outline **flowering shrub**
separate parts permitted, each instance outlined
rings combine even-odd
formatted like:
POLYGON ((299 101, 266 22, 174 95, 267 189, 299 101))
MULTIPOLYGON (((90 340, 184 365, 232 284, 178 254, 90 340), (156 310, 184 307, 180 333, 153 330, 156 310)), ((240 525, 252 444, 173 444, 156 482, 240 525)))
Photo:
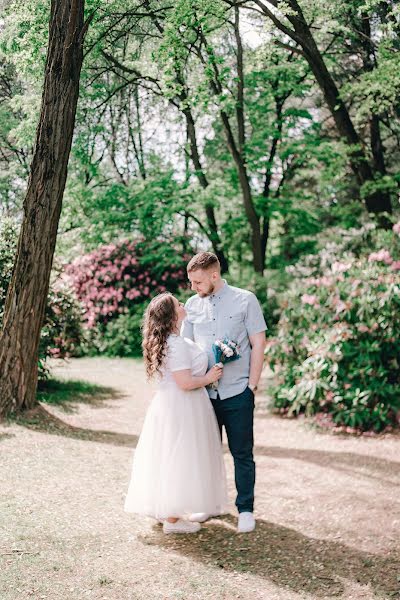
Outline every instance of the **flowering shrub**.
POLYGON ((375 232, 375 244, 379 244, 383 236, 388 246, 357 257, 350 250, 342 260, 338 260, 334 252, 325 251, 308 259, 290 270, 295 278, 284 300, 276 338, 269 340, 266 352, 267 359, 277 375, 273 391, 275 407, 289 414, 328 412, 333 423, 354 429, 382 431, 385 427, 397 425, 400 408, 400 342, 398 333, 400 329, 400 222, 388 233, 375 232))
POLYGON ((187 286, 187 278, 184 257, 179 258, 159 275, 156 266, 144 265, 140 246, 134 241, 125 240, 121 242, 102 246, 90 253, 78 258, 72 263, 66 266, 65 272, 74 289, 77 296, 84 308, 84 318, 88 329, 100 325, 105 325, 122 314, 128 314, 132 306, 142 304, 158 293, 168 290, 173 293, 182 288, 187 286))

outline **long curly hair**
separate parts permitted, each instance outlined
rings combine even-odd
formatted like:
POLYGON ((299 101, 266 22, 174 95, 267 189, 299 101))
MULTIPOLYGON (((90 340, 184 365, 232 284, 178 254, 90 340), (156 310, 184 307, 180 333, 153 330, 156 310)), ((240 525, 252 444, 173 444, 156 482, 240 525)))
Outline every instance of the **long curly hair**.
POLYGON ((143 324, 143 337, 142 346, 146 372, 149 379, 160 373, 162 365, 166 355, 166 345, 168 336, 174 331, 178 318, 172 294, 167 291, 156 296, 152 299, 145 312, 143 324))

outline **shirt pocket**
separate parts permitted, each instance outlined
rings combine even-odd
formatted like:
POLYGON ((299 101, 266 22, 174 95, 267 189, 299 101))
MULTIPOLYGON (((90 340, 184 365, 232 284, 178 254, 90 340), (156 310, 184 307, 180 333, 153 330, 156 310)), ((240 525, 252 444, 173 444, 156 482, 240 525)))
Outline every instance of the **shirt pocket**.
POLYGON ((240 313, 232 313, 223 317, 222 322, 222 326, 223 336, 225 336, 231 340, 237 342, 239 338, 243 333, 244 329, 244 316, 240 313))

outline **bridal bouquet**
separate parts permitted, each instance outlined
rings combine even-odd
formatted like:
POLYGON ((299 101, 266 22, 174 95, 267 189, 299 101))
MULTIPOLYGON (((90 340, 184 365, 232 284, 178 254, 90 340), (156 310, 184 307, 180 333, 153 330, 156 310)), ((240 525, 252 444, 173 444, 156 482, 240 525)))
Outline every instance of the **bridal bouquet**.
MULTIPOLYGON (((240 349, 238 344, 234 341, 227 338, 220 340, 216 340, 213 344, 212 348, 215 359, 218 366, 222 367, 226 363, 231 362, 240 358, 240 349)), ((218 381, 211 384, 210 388, 215 390, 218 389, 218 381)))

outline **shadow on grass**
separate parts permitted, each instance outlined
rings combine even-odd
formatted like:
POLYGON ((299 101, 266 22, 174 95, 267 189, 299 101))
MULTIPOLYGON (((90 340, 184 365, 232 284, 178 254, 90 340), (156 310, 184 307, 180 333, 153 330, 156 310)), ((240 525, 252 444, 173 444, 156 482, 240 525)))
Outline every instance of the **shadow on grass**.
POLYGON ((352 475, 367 476, 390 485, 394 485, 398 486, 400 482, 400 463, 386 459, 349 452, 338 452, 308 449, 289 448, 276 446, 269 447, 255 446, 254 451, 256 456, 264 456, 281 459, 293 459, 314 464, 321 467, 335 469, 352 475), (392 480, 382 477, 382 474, 388 475, 394 479, 392 480))
POLYGON ((10 438, 15 437, 15 434, 3 433, 1 433, 0 436, 0 442, 6 439, 10 438))
POLYGON ((46 404, 55 405, 67 413, 77 412, 78 408, 75 404, 84 403, 89 404, 95 407, 103 407, 106 401, 116 399, 123 398, 123 394, 114 388, 102 386, 84 381, 78 380, 68 380, 51 379, 44 381, 40 381, 38 385, 37 396, 37 400, 46 404))
POLYGON ((206 523, 198 535, 165 536, 159 526, 154 525, 152 533, 138 537, 144 544, 157 546, 183 555, 196 561, 221 570, 246 573, 265 578, 279 587, 315 595, 315 597, 330 596, 341 596, 344 591, 343 578, 362 585, 370 586, 374 592, 384 598, 399 598, 400 586, 398 579, 400 568, 399 558, 390 555, 380 556, 354 549, 341 542, 309 538, 301 533, 278 524, 258 519, 256 530, 251 534, 237 534, 235 530, 236 520, 231 514, 206 523))
POLYGON ((67 423, 57 416, 46 410, 46 404, 58 407, 66 413, 73 413, 78 411, 78 405, 82 403, 89 404, 93 407, 98 408, 104 406, 106 401, 123 398, 124 394, 112 388, 102 386, 79 380, 63 380, 51 379, 40 383, 38 387, 37 398, 40 404, 32 409, 8 418, 8 422, 17 424, 31 430, 83 440, 112 444, 113 445, 135 447, 139 436, 103 430, 93 430, 77 427, 67 423))
POLYGON ((68 424, 58 417, 48 412, 44 406, 40 405, 17 416, 10 418, 8 422, 13 422, 28 429, 55 435, 59 435, 71 438, 110 444, 120 446, 136 447, 138 439, 138 435, 120 433, 104 430, 92 430, 78 427, 68 424))

